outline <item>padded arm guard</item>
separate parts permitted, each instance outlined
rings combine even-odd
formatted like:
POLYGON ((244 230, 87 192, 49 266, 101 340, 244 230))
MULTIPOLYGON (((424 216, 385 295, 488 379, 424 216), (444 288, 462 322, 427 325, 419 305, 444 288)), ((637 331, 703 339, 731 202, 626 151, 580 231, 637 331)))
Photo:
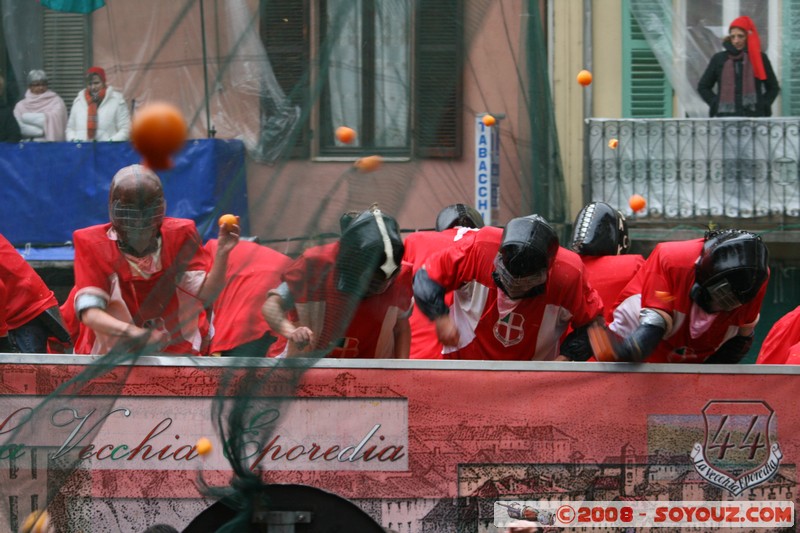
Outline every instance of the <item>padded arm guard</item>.
POLYGON ((745 336, 737 335, 727 341, 713 354, 704 361, 705 364, 736 364, 740 362, 742 358, 746 355, 753 343, 754 336, 745 336))
POLYGON ((435 320, 437 317, 449 314, 449 310, 444 300, 446 291, 444 287, 431 279, 424 268, 420 268, 414 276, 413 285, 414 300, 422 312, 431 320, 435 320))
POLYGON ((640 324, 632 334, 615 347, 615 355, 618 361, 629 362, 642 362, 652 353, 663 337, 665 333, 665 328, 656 325, 648 324, 640 324))

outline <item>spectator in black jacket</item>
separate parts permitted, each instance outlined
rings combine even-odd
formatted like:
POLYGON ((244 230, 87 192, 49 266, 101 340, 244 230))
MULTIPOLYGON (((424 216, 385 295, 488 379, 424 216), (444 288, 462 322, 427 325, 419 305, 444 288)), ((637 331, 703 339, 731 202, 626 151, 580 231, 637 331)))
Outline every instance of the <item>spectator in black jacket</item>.
POLYGON ((723 42, 725 50, 714 55, 698 84, 698 91, 709 107, 709 116, 714 117, 771 117, 771 106, 780 91, 779 85, 767 55, 761 52, 760 38, 754 23, 748 16, 741 16, 730 23, 729 34, 723 42))
POLYGON ((5 96, 5 79, 0 75, 0 142, 19 142, 21 138, 20 129, 16 119, 13 114, 13 106, 8 105, 5 96))

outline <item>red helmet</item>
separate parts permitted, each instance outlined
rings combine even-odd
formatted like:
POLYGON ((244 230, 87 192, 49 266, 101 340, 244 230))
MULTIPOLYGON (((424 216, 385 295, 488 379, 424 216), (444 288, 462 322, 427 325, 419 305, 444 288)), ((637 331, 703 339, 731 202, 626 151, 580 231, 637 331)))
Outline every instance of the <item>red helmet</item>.
POLYGON ((112 179, 109 196, 109 215, 111 223, 118 236, 118 245, 123 252, 139 257, 149 254, 157 249, 159 232, 165 215, 166 204, 160 179, 152 170, 138 164, 122 168, 112 179))

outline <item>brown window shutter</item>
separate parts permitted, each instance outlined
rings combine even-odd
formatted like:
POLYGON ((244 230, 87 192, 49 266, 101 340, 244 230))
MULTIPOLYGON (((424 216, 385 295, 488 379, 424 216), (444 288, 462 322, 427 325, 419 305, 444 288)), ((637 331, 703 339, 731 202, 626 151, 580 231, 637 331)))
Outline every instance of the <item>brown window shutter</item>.
POLYGON ((415 74, 414 124, 416 156, 424 158, 459 158, 462 152, 463 62, 463 0, 417 0, 416 19, 415 74))
MULTIPOLYGON (((309 109, 310 87, 308 74, 310 62, 310 31, 309 0, 262 0, 260 34, 276 79, 292 104, 299 106, 303 111, 301 130, 298 135, 297 141, 290 154, 294 158, 307 158, 310 154, 310 139, 309 118, 305 112, 309 109)), ((269 113, 273 103, 265 97, 262 102, 262 113, 269 113)))
POLYGON ((61 96, 69 111, 76 96, 86 85, 85 74, 90 64, 91 28, 89 15, 56 11, 48 9, 43 9, 43 67, 49 79, 49 88, 61 96))

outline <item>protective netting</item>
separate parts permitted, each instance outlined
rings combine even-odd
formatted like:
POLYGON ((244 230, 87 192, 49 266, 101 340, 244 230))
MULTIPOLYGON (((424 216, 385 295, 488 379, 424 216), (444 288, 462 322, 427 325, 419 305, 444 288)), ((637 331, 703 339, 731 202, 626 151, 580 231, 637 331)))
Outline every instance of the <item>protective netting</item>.
MULTIPOLYGON (((46 6, 83 10, 90 3, 2 1, 9 94, 23 97, 28 71, 45 67, 54 88, 70 109, 90 64, 105 68, 109 86, 121 92, 132 116, 145 104, 162 99, 179 106, 189 125, 189 146, 175 157, 175 168, 159 171, 167 202, 167 217, 193 218, 201 238, 171 222, 162 226, 185 240, 162 237, 163 265, 132 259, 126 265, 103 263, 103 252, 88 233, 75 238, 76 283, 85 285, 100 269, 111 282, 106 294, 88 294, 89 309, 105 298, 108 314, 133 322, 144 334, 117 343, 87 366, 64 366, 38 389, 49 394, 15 396, 0 423, 0 446, 13 474, 0 506, 4 530, 17 530, 30 511, 48 509, 58 531, 141 530, 168 517, 191 519, 158 499, 197 486, 197 513, 217 498, 227 498, 236 514, 223 531, 245 531, 257 510, 269 509, 269 498, 258 498, 271 475, 253 467, 255 453, 274 439, 268 413, 275 402, 289 402, 305 368, 324 356, 354 354, 345 340, 365 293, 399 292, 384 283, 407 275, 393 246, 403 231, 431 228, 441 207, 458 202, 474 204, 498 226, 514 216, 536 212, 556 225, 568 222, 545 50, 545 32, 539 3, 446 0, 206 1, 107 0, 88 16, 52 10, 46 6), (159 354, 165 334, 202 353, 262 356, 304 350, 302 359, 264 366, 247 359, 223 358, 225 365, 198 368, 194 392, 214 405, 196 427, 223 445, 225 462, 203 470, 185 464, 167 476, 174 490, 115 468, 98 468, 102 458, 197 456, 196 447, 159 426, 151 431, 150 449, 99 445, 133 414, 126 398, 140 390, 130 382, 140 356, 159 354), (261 238, 261 245, 241 240, 228 259, 224 287, 215 304, 198 300, 198 275, 207 274, 230 238, 224 231, 217 242, 217 217, 229 211, 239 216, 243 233, 261 238), (275 312, 324 322, 325 344, 308 339, 275 340, 261 315, 267 292, 276 288, 283 301, 275 312), (353 274, 330 278, 330 260, 340 246, 355 248, 361 263, 339 260, 337 271, 353 274), (279 290, 288 265, 305 251, 305 270, 292 273, 292 294, 279 290), (328 278, 342 293, 335 302, 310 296, 328 278), (354 129, 354 140, 334 133, 341 125, 354 129), (117 492, 136 496, 117 499, 94 496, 117 492), (494 127, 481 119, 489 113, 497 118, 494 127), (353 210, 351 226, 339 218, 353 210), (483 156, 486 169, 472 163, 483 156), (487 193, 492 175, 494 200, 487 193), (353 238, 338 241, 346 229, 353 238)), ((19 153, 30 158, 29 186, 11 187, 13 203, 26 211, 2 233, 14 244, 71 242, 73 230, 108 222, 107 199, 112 175, 140 159, 128 143, 22 144, 19 153)), ((76 341, 75 294, 62 294, 62 311, 76 341)), ((376 344, 396 342, 396 332, 378 330, 376 344)), ((16 160, 8 166, 10 175, 28 162, 16 160)), ((311 483, 325 478, 320 474, 296 479, 311 483)), ((168 399, 157 412, 169 419, 168 399)), ((82 345, 89 351, 98 345, 90 338, 82 345)))

